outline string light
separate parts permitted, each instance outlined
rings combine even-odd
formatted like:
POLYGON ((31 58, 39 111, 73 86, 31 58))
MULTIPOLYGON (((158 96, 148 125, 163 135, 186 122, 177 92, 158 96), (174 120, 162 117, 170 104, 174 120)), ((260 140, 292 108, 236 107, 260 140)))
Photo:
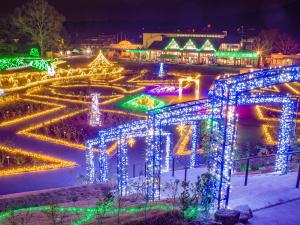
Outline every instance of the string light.
MULTIPOLYGON (((125 141, 128 139, 135 138, 148 137, 148 122, 144 120, 134 121, 134 122, 121 125, 114 128, 102 129, 99 133, 99 138, 87 141, 86 161, 87 165, 87 177, 89 177, 89 182, 91 183, 95 182, 95 178, 100 182, 105 182, 108 178, 108 161, 107 156, 106 143, 114 141, 117 141, 118 145, 117 167, 118 169, 118 188, 120 195, 127 195, 128 175, 128 165, 127 146, 128 142, 125 141), (99 148, 99 156, 98 160, 99 164, 99 169, 97 172, 95 169, 94 155, 92 149, 96 144, 99 148)), ((169 133, 161 130, 159 134, 166 137, 166 151, 165 166, 164 170, 169 172, 170 150, 170 146, 171 142, 170 140, 169 133)))
POLYGON ((5 176, 19 174, 27 172, 35 172, 44 171, 52 169, 57 169, 61 168, 72 167, 76 165, 76 163, 69 161, 67 161, 41 154, 29 152, 22 149, 17 148, 13 148, 1 145, 0 146, 0 151, 7 153, 11 155, 20 155, 24 157, 30 157, 30 158, 39 160, 44 163, 40 164, 42 165, 25 166, 14 168, 10 168, 1 170, 0 172, 0 176, 5 176))
POLYGON ((149 91, 150 94, 163 95, 169 94, 178 95, 179 91, 179 88, 177 86, 171 85, 161 85, 159 86, 154 88, 149 91))
MULTIPOLYGON (((217 178, 217 183, 210 188, 216 188, 217 196, 214 197, 219 207, 225 207, 226 205, 231 186, 230 182, 234 156, 234 150, 236 142, 237 128, 238 119, 237 110, 238 105, 277 104, 283 105, 278 138, 278 148, 276 156, 276 163, 275 167, 277 172, 285 173, 287 166, 287 154, 290 150, 291 143, 294 138, 296 102, 291 96, 278 95, 248 94, 251 90, 264 88, 288 82, 300 81, 300 67, 285 67, 253 72, 219 79, 215 81, 213 86, 209 92, 209 98, 205 99, 182 103, 148 111, 148 118, 147 122, 136 121, 125 125, 121 125, 116 128, 100 131, 99 135, 101 140, 105 137, 105 141, 119 140, 120 144, 120 153, 118 157, 119 167, 118 179, 119 189, 122 194, 126 193, 128 174, 127 168, 128 166, 127 151, 125 137, 136 135, 143 129, 146 129, 142 133, 146 138, 147 145, 146 154, 146 170, 147 192, 150 199, 154 200, 159 198, 160 194, 160 179, 162 159, 161 140, 162 130, 164 126, 173 126, 182 123, 186 124, 190 123, 194 123, 201 120, 210 120, 211 138, 210 143, 211 153, 209 162, 210 170, 217 178), (110 134, 113 135, 113 139, 108 138, 110 134)), ((194 158, 197 148, 198 128, 194 125, 192 135, 192 155, 191 166, 195 165, 194 158)))
POLYGON ((99 102, 98 97, 99 99, 100 94, 96 93, 93 93, 92 96, 92 100, 91 107, 89 113, 89 125, 93 127, 98 127, 102 125, 102 121, 101 114, 99 107, 99 102))
POLYGON ((82 218, 72 222, 71 225, 80 225, 85 224, 92 221, 96 219, 98 214, 104 214, 109 216, 113 216, 118 214, 134 214, 139 213, 145 211, 157 210, 164 211, 174 210, 173 206, 163 205, 154 205, 134 207, 126 207, 115 209, 117 208, 112 208, 114 201, 112 201, 107 205, 94 208, 67 207, 59 206, 40 206, 23 208, 11 210, 6 212, 2 212, 0 215, 0 223, 3 223, 4 220, 10 217, 19 213, 30 212, 36 212, 40 211, 45 212, 55 212, 67 214, 67 213, 74 214, 84 214, 82 218))
POLYGON ((29 115, 23 116, 22 117, 10 120, 6 120, 0 124, 1 127, 12 125, 18 123, 23 122, 27 120, 41 116, 55 112, 61 110, 61 109, 67 107, 64 105, 56 104, 54 103, 44 102, 36 100, 30 99, 23 99, 23 101, 27 102, 31 102, 46 105, 51 106, 51 108, 38 113, 34 113, 29 115))
MULTIPOLYGON (((41 128, 42 127, 50 125, 61 121, 72 117, 81 113, 87 112, 89 110, 86 108, 84 109, 78 110, 71 112, 59 117, 45 121, 35 125, 32 125, 28 127, 17 132, 17 134, 22 135, 40 140, 46 142, 63 145, 69 147, 75 148, 81 150, 85 150, 86 146, 82 144, 72 143, 74 142, 67 141, 63 139, 49 137, 44 135, 35 133, 35 131, 41 128)), ((118 110, 114 110, 104 109, 101 111, 106 112, 115 113, 117 114, 135 116, 139 118, 145 118, 145 115, 137 114, 138 113, 125 112, 118 110)))

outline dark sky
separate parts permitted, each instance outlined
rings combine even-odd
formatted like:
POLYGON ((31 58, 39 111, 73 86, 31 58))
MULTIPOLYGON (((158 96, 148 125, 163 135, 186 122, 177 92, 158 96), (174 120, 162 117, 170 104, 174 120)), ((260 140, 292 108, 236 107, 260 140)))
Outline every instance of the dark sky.
MULTIPOLYGON (((242 25, 243 24, 250 26, 268 28, 277 28, 300 35, 299 27, 300 17, 300 0, 199 0, 105 0, 49 0, 49 3, 56 7, 61 13, 65 15, 68 21, 95 21, 111 23, 112 24, 116 22, 123 24, 124 27, 134 24, 153 24, 157 25, 170 24, 174 27, 188 28, 205 26, 204 25, 209 23, 218 28, 242 25)), ((20 5, 25 0, 0 0, 6 3, 1 5, 0 12, 2 14, 12 12, 15 7, 20 5)))

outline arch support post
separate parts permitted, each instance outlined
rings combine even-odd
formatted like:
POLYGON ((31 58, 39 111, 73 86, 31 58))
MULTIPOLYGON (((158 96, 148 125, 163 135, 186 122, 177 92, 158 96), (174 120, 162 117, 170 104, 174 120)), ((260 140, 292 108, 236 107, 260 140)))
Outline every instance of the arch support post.
POLYGON ((292 150, 291 147, 293 143, 295 140, 295 136, 296 120, 297 102, 296 100, 288 99, 283 105, 278 136, 278 143, 276 157, 275 171, 281 174, 284 174, 288 172, 288 153, 292 150))
POLYGON ((98 179, 100 183, 103 183, 107 181, 108 179, 108 160, 106 152, 106 145, 104 140, 102 136, 100 136, 99 153, 98 162, 99 166, 98 171, 98 179))
POLYGON ((120 196, 122 196, 127 195, 128 185, 128 160, 127 151, 128 153, 126 138, 123 134, 121 134, 118 147, 118 161, 117 165, 118 179, 118 191, 120 196))
POLYGON ((95 165, 94 160, 93 145, 93 141, 91 141, 86 144, 86 169, 87 183, 91 184, 95 182, 95 165))
POLYGON ((148 199, 151 200, 158 200, 160 197, 160 186, 161 164, 161 160, 160 137, 160 132, 159 125, 156 120, 155 115, 149 115, 148 122, 149 123, 148 130, 147 140, 146 163, 146 173, 147 191, 148 199))
POLYGON ((192 130, 191 145, 191 149, 190 164, 190 168, 195 168, 196 164, 196 158, 198 145, 199 137, 199 125, 198 127, 197 123, 193 123, 195 124, 192 124, 192 130))
POLYGON ((164 171, 168 172, 170 169, 170 160, 171 144, 171 134, 166 134, 166 138, 165 142, 166 140, 165 147, 165 166, 164 171))

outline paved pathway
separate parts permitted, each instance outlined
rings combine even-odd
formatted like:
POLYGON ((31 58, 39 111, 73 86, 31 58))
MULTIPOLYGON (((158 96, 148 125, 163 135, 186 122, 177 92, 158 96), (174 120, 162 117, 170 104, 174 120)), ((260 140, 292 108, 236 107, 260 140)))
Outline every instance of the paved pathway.
POLYGON ((251 225, 299 225, 300 223, 300 199, 296 200, 281 204, 271 207, 259 210, 254 212, 254 216, 248 224, 251 225))

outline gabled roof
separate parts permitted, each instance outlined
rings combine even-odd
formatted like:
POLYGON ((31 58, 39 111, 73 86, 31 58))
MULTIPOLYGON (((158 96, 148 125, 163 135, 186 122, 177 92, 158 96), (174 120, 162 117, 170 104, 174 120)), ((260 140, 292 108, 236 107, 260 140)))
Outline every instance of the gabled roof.
POLYGON ((157 50, 168 50, 173 51, 171 50, 177 51, 175 50, 186 51, 216 51, 220 45, 222 40, 216 39, 196 38, 163 38, 163 40, 161 41, 156 41, 151 44, 148 49, 157 50))

